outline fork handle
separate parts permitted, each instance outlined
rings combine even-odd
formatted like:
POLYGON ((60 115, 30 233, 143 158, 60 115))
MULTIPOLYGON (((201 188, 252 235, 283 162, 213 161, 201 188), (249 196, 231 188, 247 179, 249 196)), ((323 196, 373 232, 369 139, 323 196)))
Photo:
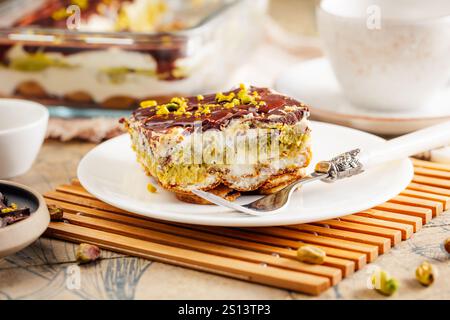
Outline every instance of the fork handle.
POLYGON ((359 157, 359 160, 365 169, 384 163, 404 158, 423 152, 443 146, 450 145, 450 121, 446 121, 446 122, 419 130, 390 140, 375 146, 374 148, 363 149, 359 157))

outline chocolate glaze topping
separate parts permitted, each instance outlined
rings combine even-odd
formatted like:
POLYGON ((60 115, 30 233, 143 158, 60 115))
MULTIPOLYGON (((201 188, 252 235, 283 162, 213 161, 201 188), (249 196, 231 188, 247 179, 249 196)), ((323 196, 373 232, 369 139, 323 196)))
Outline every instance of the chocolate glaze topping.
MULTIPOLYGON (((267 88, 250 87, 248 91, 252 92, 256 91, 260 97, 257 101, 264 101, 264 105, 257 106, 249 104, 242 104, 229 108, 225 107, 226 102, 216 102, 216 94, 205 95, 203 100, 198 101, 197 97, 188 97, 186 111, 191 112, 191 115, 175 115, 171 113, 167 115, 157 115, 157 107, 140 108, 134 111, 132 116, 132 120, 140 122, 143 128, 153 131, 161 131, 163 132, 169 128, 177 126, 185 127, 189 131, 193 130, 194 124, 201 122, 201 127, 203 131, 214 129, 221 129, 227 126, 230 120, 252 114, 251 121, 269 122, 273 122, 289 124, 295 124, 304 117, 309 115, 308 107, 302 103, 294 99, 274 92, 267 88), (203 105, 208 104, 216 104, 217 106, 210 108, 210 113, 202 113, 196 117, 194 114, 199 108, 199 104, 203 105), (293 110, 284 110, 289 106, 293 106, 298 107, 293 110), (268 118, 273 115, 280 116, 268 118)), ((223 93, 227 95, 234 91, 236 95, 240 88, 223 93)))

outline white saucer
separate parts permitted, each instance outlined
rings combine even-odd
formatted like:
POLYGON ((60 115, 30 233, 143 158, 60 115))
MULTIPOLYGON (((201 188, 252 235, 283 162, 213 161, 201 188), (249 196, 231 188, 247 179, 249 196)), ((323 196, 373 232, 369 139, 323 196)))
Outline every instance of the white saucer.
POLYGON ((275 85, 276 91, 295 97, 311 106, 311 115, 313 119, 340 124, 383 135, 400 135, 450 119, 450 86, 438 94, 428 105, 421 109, 402 113, 397 112, 393 113, 381 112, 359 108, 351 104, 344 96, 335 77, 328 60, 324 58, 319 58, 295 65, 280 76, 275 85))
MULTIPOLYGON (((122 135, 97 146, 84 157, 78 166, 78 177, 83 187, 100 199, 114 206, 131 212, 158 219, 194 224, 226 226, 270 226, 295 224, 323 220, 353 213, 370 208, 386 201, 400 193, 412 179, 413 169, 409 159, 405 159, 377 167, 362 174, 348 179, 329 184, 320 181, 306 185, 302 190, 295 193, 287 209, 277 214, 263 217, 248 216, 219 206, 190 204, 179 201, 173 194, 158 187, 157 193, 148 193, 147 184, 152 181, 143 171, 136 161, 134 153, 131 149, 128 135, 122 135)), ((325 123, 313 122, 313 157, 311 167, 319 160, 329 159, 338 154, 358 147, 366 148, 383 141, 383 139, 361 131, 325 123)), ((257 196, 244 196, 237 201, 242 204, 252 201, 257 196)))

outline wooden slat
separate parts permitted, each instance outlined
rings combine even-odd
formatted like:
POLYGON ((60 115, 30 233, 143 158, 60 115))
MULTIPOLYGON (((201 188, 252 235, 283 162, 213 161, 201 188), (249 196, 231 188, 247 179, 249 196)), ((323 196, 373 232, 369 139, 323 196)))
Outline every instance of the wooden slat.
POLYGON ((377 226, 401 231, 403 241, 410 238, 413 233, 414 229, 412 225, 404 223, 395 222, 379 219, 371 218, 355 215, 349 215, 338 218, 342 221, 347 221, 351 222, 358 223, 369 226, 377 226))
POLYGON ((406 189, 400 194, 407 196, 422 199, 430 200, 442 203, 444 210, 448 210, 450 207, 450 197, 448 197, 436 194, 419 191, 411 189, 406 189))
POLYGON ((293 230, 274 229, 264 228, 250 230, 252 231, 275 236, 282 237, 299 240, 299 241, 311 244, 320 244, 332 246, 338 248, 344 248, 348 250, 359 252, 365 252, 368 256, 369 261, 373 261, 378 255, 378 246, 354 241, 345 240, 338 238, 329 237, 325 236, 321 236, 317 234, 311 234, 307 232, 297 232, 293 230))
POLYGON ((314 225, 305 224, 301 225, 288 226, 287 228, 291 228, 297 230, 309 232, 314 232, 321 235, 329 236, 334 237, 339 239, 350 240, 367 244, 377 245, 380 253, 382 254, 390 250, 391 245, 391 241, 389 237, 374 236, 363 233, 332 229, 330 228, 316 226, 314 225))
POLYGON ((408 185, 408 189, 410 189, 418 191, 427 192, 433 194, 442 195, 448 197, 450 197, 450 189, 435 187, 423 184, 413 182, 408 185))
POLYGON ((443 171, 434 169, 418 167, 415 167, 414 170, 415 174, 418 175, 443 179, 450 179, 450 171, 443 171))
POLYGON ((389 238, 392 242, 394 246, 401 242, 401 231, 377 226, 373 226, 355 223, 346 221, 332 220, 325 220, 315 223, 316 224, 326 226, 337 229, 349 231, 353 231, 361 233, 389 238))
MULTIPOLYGON (((284 249, 292 254, 296 254, 296 250, 303 245, 312 244, 326 252, 327 256, 340 258, 342 260, 350 260, 356 264, 356 269, 360 269, 366 265, 367 257, 373 258, 376 257, 376 250, 373 255, 371 251, 367 250, 368 252, 366 257, 365 251, 361 252, 340 249, 329 246, 320 245, 320 243, 325 243, 329 240, 321 237, 315 241, 309 241, 308 237, 304 237, 303 242, 293 241, 288 239, 242 231, 226 228, 214 227, 214 228, 199 226, 188 226, 196 230, 203 230, 209 233, 223 235, 231 238, 232 239, 242 239, 258 243, 263 243, 283 247, 284 249)), ((347 265, 345 269, 349 269, 347 265)))
POLYGON ((419 159, 411 158, 415 168, 418 167, 428 168, 443 171, 450 172, 450 164, 437 163, 435 162, 420 160, 419 159))
POLYGON ((428 200, 422 199, 418 199, 416 198, 403 195, 399 195, 389 200, 389 202, 420 207, 427 208, 433 211, 432 212, 433 217, 442 213, 443 211, 443 205, 441 202, 437 201, 428 200))
MULTIPOLYGON (((258 239, 255 241, 264 241, 263 239, 271 238, 280 241, 287 239, 294 239, 301 242, 296 242, 298 247, 301 243, 312 244, 318 246, 327 246, 344 250, 351 252, 363 253, 367 255, 367 261, 371 262, 371 261, 375 260, 378 255, 378 246, 370 245, 350 241, 315 235, 299 232, 291 232, 289 229, 288 232, 280 233, 269 230, 266 228, 260 228, 258 232, 265 236, 260 235, 257 233, 254 234, 249 232, 245 229, 242 231, 236 230, 229 228, 222 232, 225 234, 233 236, 240 236, 245 234, 248 239, 258 239), (269 237, 274 236, 276 237, 269 237)), ((195 226, 195 228, 203 228, 214 231, 211 232, 218 232, 219 228, 208 229, 208 227, 199 226, 195 226)))
POLYGON ((90 242, 95 243, 101 246, 105 245, 107 246, 114 245, 115 250, 119 252, 125 251, 132 252, 135 256, 150 257, 156 260, 160 258, 203 267, 213 270, 223 271, 231 275, 243 275, 249 281, 270 285, 287 289, 299 291, 315 295, 319 294, 325 290, 330 286, 330 281, 328 278, 295 271, 287 270, 255 263, 233 259, 165 245, 101 231, 63 223, 51 223, 48 232, 50 234, 76 236, 81 242, 90 242))
POLYGON ((58 200, 75 204, 78 204, 92 208, 96 208, 107 211, 126 215, 130 214, 124 210, 114 207, 99 200, 90 199, 90 198, 81 197, 60 192, 55 192, 51 191, 44 194, 45 197, 51 199, 58 200))
POLYGON ((375 207, 375 209, 379 209, 381 210, 394 212, 418 217, 422 218, 423 224, 427 223, 431 220, 432 216, 432 212, 431 209, 415 207, 414 206, 404 205, 393 203, 392 203, 387 202, 382 204, 375 207))
POLYGON ((174 247, 184 248, 225 257, 232 258, 258 263, 265 263, 272 266, 293 270, 326 277, 330 279, 332 286, 342 279, 341 271, 339 269, 326 266, 306 264, 295 260, 247 250, 235 248, 230 246, 203 241, 195 240, 187 237, 183 237, 137 227, 124 225, 120 223, 78 215, 70 214, 64 217, 71 223, 95 230, 105 231, 109 233, 118 234, 142 240, 153 241, 174 247))
MULTIPOLYGON (((238 248, 258 251, 270 254, 276 254, 285 257, 295 258, 296 251, 269 245, 267 245, 252 241, 245 241, 228 237, 220 236, 208 233, 153 221, 134 218, 88 208, 86 208, 49 199, 48 204, 54 204, 59 206, 69 213, 83 212, 83 216, 99 218, 121 223, 126 225, 133 226, 143 227, 147 229, 168 233, 219 244, 224 244, 238 248)), ((328 256, 327 256, 323 265, 338 268, 343 272, 344 276, 347 276, 355 271, 355 263, 357 263, 359 268, 365 265, 365 256, 361 254, 354 254, 327 247, 323 247, 328 256)), ((298 243, 293 243, 299 247, 298 243)))
MULTIPOLYGON (((132 250, 121 248, 120 253, 131 256, 136 256, 155 261, 166 263, 189 268, 200 271, 207 272, 230 277, 235 278, 240 280, 249 281, 248 277, 241 274, 235 274, 227 272, 220 270, 208 268, 203 266, 195 265, 191 265, 188 263, 178 261, 174 259, 173 260, 166 258, 160 257, 156 257, 152 255, 143 253, 138 255, 132 250)), ((73 235, 66 233, 60 233, 56 230, 49 228, 45 234, 50 237, 67 241, 77 243, 81 241, 77 235, 73 235)), ((102 243, 98 241, 92 241, 90 240, 85 242, 96 245, 106 250, 118 252, 117 248, 114 244, 110 244, 102 243)))
POLYGON ((72 185, 61 185, 56 188, 56 191, 60 192, 67 193, 93 199, 96 200, 96 198, 91 194, 85 190, 82 186, 72 185))
POLYGON ((450 180, 448 179, 435 178, 426 176, 418 175, 414 175, 414 176, 412 181, 416 183, 428 185, 437 187, 441 188, 450 189, 450 180))
POLYGON ((422 218, 403 214, 394 213, 392 212, 373 209, 368 209, 355 215, 362 216, 390 221, 409 224, 413 227, 413 231, 416 232, 421 229, 422 225, 422 218))

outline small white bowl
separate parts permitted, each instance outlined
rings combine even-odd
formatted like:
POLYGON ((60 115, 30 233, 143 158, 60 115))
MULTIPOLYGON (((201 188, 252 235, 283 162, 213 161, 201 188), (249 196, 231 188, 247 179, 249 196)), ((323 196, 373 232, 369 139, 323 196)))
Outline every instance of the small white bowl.
POLYGON ((30 169, 39 151, 44 139, 47 127, 49 115, 48 111, 43 105, 30 101, 14 99, 0 99, 0 179, 11 178, 23 174, 30 169))
POLYGON ((47 228, 50 221, 49 213, 44 198, 37 192, 28 187, 14 182, 4 181, 0 180, 0 191, 13 202, 17 203, 21 207, 25 206, 30 208, 31 214, 28 218, 5 227, 0 228, 0 258, 10 255, 28 246, 39 238, 47 228))

